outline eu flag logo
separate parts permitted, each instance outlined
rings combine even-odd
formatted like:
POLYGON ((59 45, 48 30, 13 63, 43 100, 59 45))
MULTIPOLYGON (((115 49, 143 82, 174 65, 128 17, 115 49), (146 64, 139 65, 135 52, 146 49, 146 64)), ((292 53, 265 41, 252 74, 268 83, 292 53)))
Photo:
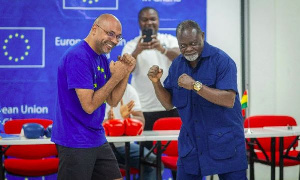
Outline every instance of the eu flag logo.
POLYGON ((0 68, 41 68, 45 67, 45 28, 41 27, 0 27, 0 68))
POLYGON ((118 1, 120 0, 63 0, 63 9, 68 9, 85 10, 118 10, 118 1))

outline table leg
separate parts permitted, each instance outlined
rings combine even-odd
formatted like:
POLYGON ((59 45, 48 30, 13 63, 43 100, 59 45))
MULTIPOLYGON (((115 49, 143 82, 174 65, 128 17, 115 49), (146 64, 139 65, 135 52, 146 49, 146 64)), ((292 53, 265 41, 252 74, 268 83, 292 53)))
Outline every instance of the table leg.
POLYGON ((250 143, 248 143, 249 147, 249 163, 250 169, 249 167, 250 171, 250 180, 254 180, 255 179, 254 176, 254 159, 253 161, 254 153, 254 146, 253 148, 254 139, 250 139, 250 143))
POLYGON ((161 153, 162 155, 161 148, 161 141, 157 141, 157 146, 158 144, 157 149, 157 157, 156 155, 157 161, 156 159, 157 167, 156 171, 157 179, 158 180, 162 180, 161 169, 161 153))
POLYGON ((0 180, 4 180, 4 176, 5 178, 4 174, 3 159, 3 155, 4 153, 2 148, 4 147, 0 146, 0 165, 1 163, 0 172, 0 180))
POLYGON ((140 180, 143 180, 143 173, 142 173, 144 170, 144 165, 142 161, 144 160, 144 142, 140 142, 140 152, 139 150, 140 154, 139 157, 140 155, 139 168, 139 174, 140 180))
POLYGON ((126 179, 130 180, 130 142, 125 142, 125 167, 126 175, 126 179))
POLYGON ((274 174, 276 173, 275 168, 275 155, 276 141, 274 137, 272 137, 271 140, 271 180, 275 180, 276 175, 274 174))
POLYGON ((280 180, 283 180, 283 166, 284 168, 283 161, 283 152, 284 154, 283 150, 284 146, 283 148, 284 144, 284 139, 285 138, 281 137, 280 138, 279 144, 280 142, 279 151, 279 160, 280 174, 280 180))

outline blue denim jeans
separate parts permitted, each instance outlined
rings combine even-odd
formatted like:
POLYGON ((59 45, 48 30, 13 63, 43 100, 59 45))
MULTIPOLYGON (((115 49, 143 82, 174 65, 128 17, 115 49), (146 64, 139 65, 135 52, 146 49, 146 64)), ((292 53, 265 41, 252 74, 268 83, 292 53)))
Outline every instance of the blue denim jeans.
MULTIPOLYGON (((139 150, 140 146, 139 145, 134 143, 130 143, 130 167, 132 167, 138 169, 139 167, 139 150)), ((156 169, 157 168, 146 165, 144 166, 143 179, 146 180, 151 180, 156 179, 156 169)), ((118 162, 122 164, 125 164, 125 147, 123 146, 119 147, 116 147, 117 152, 114 152, 118 162)), ((155 155, 152 153, 148 156, 147 161, 150 162, 155 162, 156 160, 156 155, 155 155)), ((146 155, 149 151, 148 149, 144 148, 144 155, 146 155)))

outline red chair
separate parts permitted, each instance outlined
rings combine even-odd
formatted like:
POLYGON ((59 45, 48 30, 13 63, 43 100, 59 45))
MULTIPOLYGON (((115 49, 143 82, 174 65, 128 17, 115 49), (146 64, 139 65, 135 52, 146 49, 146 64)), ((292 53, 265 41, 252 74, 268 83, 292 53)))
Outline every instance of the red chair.
MULTIPOLYGON (((58 169, 59 160, 57 157, 57 152, 56 148, 54 144, 49 144, 45 145, 13 145, 5 147, 4 153, 5 157, 4 162, 4 168, 8 173, 20 176, 43 176, 52 174, 57 173, 58 169)), ((4 130, 6 134, 20 134, 23 124, 30 123, 38 123, 42 125, 46 129, 53 121, 46 119, 13 119, 15 120, 6 121, 4 125, 4 130)))
MULTIPOLYGON (((168 142, 167 141, 163 141, 161 142, 162 146, 166 146, 166 149, 162 152, 166 155, 164 156, 162 156, 162 162, 163 162, 165 167, 171 169, 173 177, 176 177, 177 166, 178 154, 178 142, 176 141, 172 141, 167 145, 168 142)), ((166 118, 161 118, 155 121, 154 125, 153 126, 153 130, 180 130, 182 123, 180 117, 168 117, 166 118)), ((154 144, 157 142, 153 142, 154 144)))
MULTIPOLYGON (((139 170, 134 168, 130 168, 130 175, 133 175, 133 180, 137 179, 136 178, 136 174, 137 176, 139 174, 139 170)), ((120 171, 123 177, 127 176, 126 175, 126 173, 125 169, 120 167, 120 171)))
MULTIPOLYGON (((244 123, 244 128, 252 127, 252 128, 256 127, 277 126, 297 126, 297 122, 294 118, 289 116, 271 115, 263 115, 259 116, 251 116, 246 119, 244 123)), ((249 142, 253 147, 253 151, 248 153, 254 153, 251 157, 253 159, 249 159, 250 163, 250 169, 252 162, 257 162, 268 165, 275 169, 275 167, 272 167, 271 156, 271 138, 257 138, 253 140, 247 139, 246 141, 249 146, 249 142)), ((284 137, 283 140, 283 152, 284 150, 283 166, 292 166, 300 164, 300 160, 292 160, 297 157, 300 152, 294 149, 298 146, 298 136, 291 136, 289 137, 284 137), (287 158, 291 156, 292 158, 287 158)), ((279 138, 275 138, 275 166, 280 166, 279 142, 280 144, 279 138)), ((246 149, 250 150, 248 145, 246 149)), ((254 168, 252 165, 253 170, 254 172, 254 168)))

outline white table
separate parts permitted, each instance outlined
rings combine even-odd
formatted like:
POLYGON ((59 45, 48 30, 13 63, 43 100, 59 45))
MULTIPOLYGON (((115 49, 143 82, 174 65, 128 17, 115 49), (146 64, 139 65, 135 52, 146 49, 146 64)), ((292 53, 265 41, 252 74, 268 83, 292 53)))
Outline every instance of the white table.
MULTIPOLYGON (((127 155, 129 156, 129 143, 134 141, 136 142, 157 141, 160 145, 161 141, 166 141, 177 140, 179 135, 179 130, 172 130, 170 131, 145 131, 139 136, 125 136, 111 137, 107 137, 108 142, 112 143, 117 142, 125 142, 126 146, 127 155)), ((292 136, 296 136, 300 135, 300 127, 294 127, 290 130, 286 127, 280 127, 253 128, 250 129, 251 133, 249 133, 248 129, 245 129, 245 138, 258 138, 269 137, 273 138, 275 142, 275 138, 278 137, 283 141, 283 137, 292 136)), ((5 145, 23 145, 46 144, 53 144, 49 138, 39 139, 27 139, 23 137, 21 139, 15 140, 8 140, 0 139, 0 146, 5 145)), ((158 179, 161 179, 160 168, 160 163, 157 163, 157 171, 158 179)), ((130 176, 129 171, 129 158, 127 158, 128 159, 126 169, 126 174, 128 178, 130 176)), ((254 179, 253 168, 252 170, 250 166, 250 179, 254 179)), ((275 167, 271 173, 271 179, 275 179, 275 167)), ((157 162, 161 162, 161 156, 157 154, 157 162)), ((283 175, 283 165, 280 173, 280 177, 282 180, 283 175)), ((160 154, 161 147, 159 145, 158 149, 158 154, 160 154)), ((0 173, 4 174, 3 173, 3 168, 4 167, 0 168, 0 173)), ((4 178, 1 175, 0 180, 4 178)), ((274 144, 274 153, 275 151, 275 143, 274 144)), ((1 152, 2 154, 2 147, 1 152)), ((275 153, 274 158, 275 160, 275 153)))
MULTIPOLYGON (((161 140, 162 141, 177 140, 179 134, 179 130, 173 130, 169 131, 145 131, 139 136, 129 136, 107 137, 108 142, 110 143, 121 142, 125 142, 126 159, 125 167, 126 165, 126 178, 129 179, 130 175, 129 170, 130 172, 129 163, 130 159, 129 156, 130 146, 130 142, 135 142, 154 141, 158 141, 159 144, 161 140)), ((22 137, 19 139, 0 139, 0 144, 1 150, 0 154, 2 158, 3 155, 2 148, 3 145, 31 145, 52 144, 54 143, 50 141, 50 138, 30 139, 24 138, 26 137, 22 137)), ((161 168, 160 163, 157 163, 157 173, 158 179, 161 179, 161 168)), ((157 158, 157 162, 161 162, 161 153, 160 148, 162 147, 159 147, 157 158)), ((4 171, 2 166, 0 169, 0 180, 4 179, 4 171)), ((0 163, 2 164, 2 159, 1 157, 0 163)))
MULTIPOLYGON (((156 155, 157 153, 156 160, 156 175, 158 180, 162 180, 161 171, 161 153, 162 155, 161 148, 161 141, 166 141, 177 140, 179 135, 179 130, 163 130, 161 131, 145 131, 139 136, 127 136, 111 137, 107 137, 108 142, 112 143, 117 142, 125 142, 125 151, 126 155, 125 160, 126 179, 130 179, 130 169, 129 164, 130 158, 129 154, 130 150, 130 142, 139 142, 141 143, 147 141, 157 141, 158 145, 156 155)), ((143 150, 143 146, 140 146, 140 160, 141 158, 140 169, 144 168, 143 167, 143 162, 142 160, 144 155, 143 150)), ((140 172, 140 178, 142 175, 140 170, 140 172)))
MULTIPOLYGON (((271 126, 273 127, 255 128, 250 128, 250 132, 248 129, 245 129, 245 137, 253 139, 258 138, 270 137, 271 139, 271 180, 275 180, 275 173, 276 175, 275 168, 275 151, 276 143, 275 138, 279 138, 279 143, 280 164, 279 166, 280 170, 280 180, 283 180, 283 159, 284 155, 283 148, 283 143, 284 137, 295 136, 299 136, 300 134, 300 127, 298 126, 294 126, 290 129, 286 126, 271 126)), ((249 161, 250 167, 250 180, 254 180, 254 163, 251 158, 254 155, 253 150, 253 146, 250 146, 250 157, 249 161)), ((296 159, 299 160, 300 162, 300 159, 296 159)))
MULTIPOLYGON (((255 128, 249 128, 251 129, 245 128, 245 138, 257 138, 272 137, 289 136, 294 136, 295 134, 295 132, 294 131, 284 130, 283 127, 279 126, 277 129, 277 127, 273 127, 255 128), (249 129, 251 133, 247 133, 249 132, 249 129)), ((299 133, 300 135, 300 132, 299 133)))

